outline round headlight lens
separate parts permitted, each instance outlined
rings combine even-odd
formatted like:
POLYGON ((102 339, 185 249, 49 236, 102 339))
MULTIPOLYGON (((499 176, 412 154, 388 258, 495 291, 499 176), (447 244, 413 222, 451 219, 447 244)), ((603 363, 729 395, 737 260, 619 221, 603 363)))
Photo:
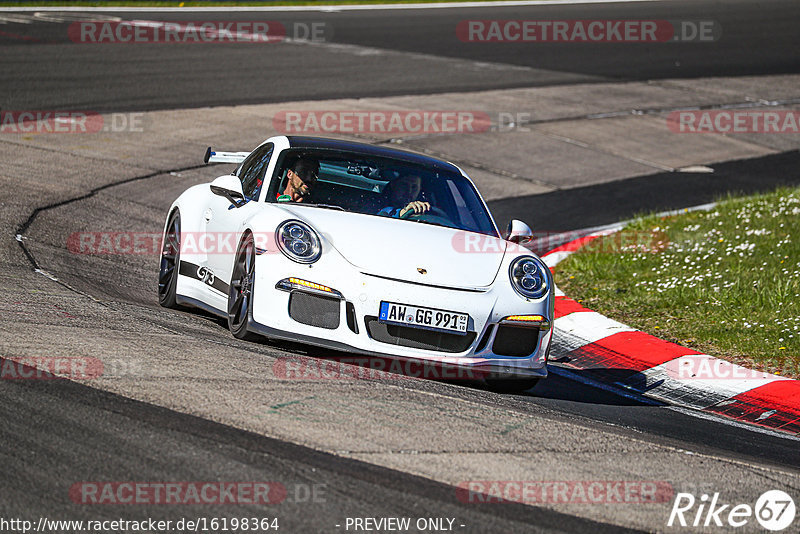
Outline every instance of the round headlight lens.
POLYGON ((301 263, 312 263, 318 260, 321 253, 321 249, 319 237, 313 229, 303 222, 295 220, 289 220, 280 224, 276 231, 276 240, 280 249, 286 256, 295 261, 301 263))
POLYGON ((539 299, 546 295, 549 289, 547 273, 545 272, 546 268, 538 259, 531 257, 521 257, 512 262, 509 272, 511 282, 515 289, 521 294, 526 297, 534 299, 539 299))

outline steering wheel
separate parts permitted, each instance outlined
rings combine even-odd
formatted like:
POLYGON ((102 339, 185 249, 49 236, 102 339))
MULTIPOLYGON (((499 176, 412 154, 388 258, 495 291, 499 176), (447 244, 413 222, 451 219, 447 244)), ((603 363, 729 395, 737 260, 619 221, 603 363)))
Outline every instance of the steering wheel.
POLYGON ((412 217, 418 218, 428 216, 443 218, 449 221, 449 216, 443 209, 433 206, 426 212, 421 213, 417 213, 413 210, 409 210, 399 218, 406 219, 412 217))

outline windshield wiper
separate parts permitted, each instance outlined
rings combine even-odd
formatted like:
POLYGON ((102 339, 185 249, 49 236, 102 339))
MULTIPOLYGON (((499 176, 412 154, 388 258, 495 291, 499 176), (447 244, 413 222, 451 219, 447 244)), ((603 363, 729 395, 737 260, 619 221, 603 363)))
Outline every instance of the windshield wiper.
POLYGON ((304 204, 310 206, 314 206, 327 209, 334 209, 343 211, 347 211, 343 207, 335 205, 325 204, 310 203, 308 204, 304 204))

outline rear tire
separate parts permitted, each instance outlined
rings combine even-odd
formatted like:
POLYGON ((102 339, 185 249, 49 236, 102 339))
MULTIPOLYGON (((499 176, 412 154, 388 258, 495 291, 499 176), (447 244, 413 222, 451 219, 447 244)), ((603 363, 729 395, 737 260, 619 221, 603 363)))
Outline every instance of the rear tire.
POLYGON ((228 327, 235 338, 246 340, 256 340, 258 336, 248 331, 251 324, 250 317, 252 312, 253 286, 255 275, 255 248, 252 235, 248 233, 243 239, 238 248, 234 261, 233 271, 229 288, 228 303, 228 327))
POLYGON ((171 308, 177 308, 176 293, 180 263, 180 242, 181 238, 180 225, 180 214, 177 210, 170 216, 165 230, 163 240, 158 285, 158 290, 159 304, 164 307, 171 308))

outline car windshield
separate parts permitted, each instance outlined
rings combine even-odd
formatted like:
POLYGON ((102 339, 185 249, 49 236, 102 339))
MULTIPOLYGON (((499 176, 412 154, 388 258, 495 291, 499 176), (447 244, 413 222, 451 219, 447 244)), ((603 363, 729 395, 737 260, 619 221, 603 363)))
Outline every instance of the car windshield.
POLYGON ((304 150, 306 151, 287 151, 273 177, 268 201, 291 201, 290 196, 282 193, 292 190, 292 176, 289 172, 300 159, 315 161, 320 166, 316 182, 305 193, 301 204, 324 208, 337 209, 380 217, 389 217, 412 223, 430 224, 497 236, 496 230, 489 214, 472 183, 458 172, 410 163, 403 160, 354 153, 304 150))

